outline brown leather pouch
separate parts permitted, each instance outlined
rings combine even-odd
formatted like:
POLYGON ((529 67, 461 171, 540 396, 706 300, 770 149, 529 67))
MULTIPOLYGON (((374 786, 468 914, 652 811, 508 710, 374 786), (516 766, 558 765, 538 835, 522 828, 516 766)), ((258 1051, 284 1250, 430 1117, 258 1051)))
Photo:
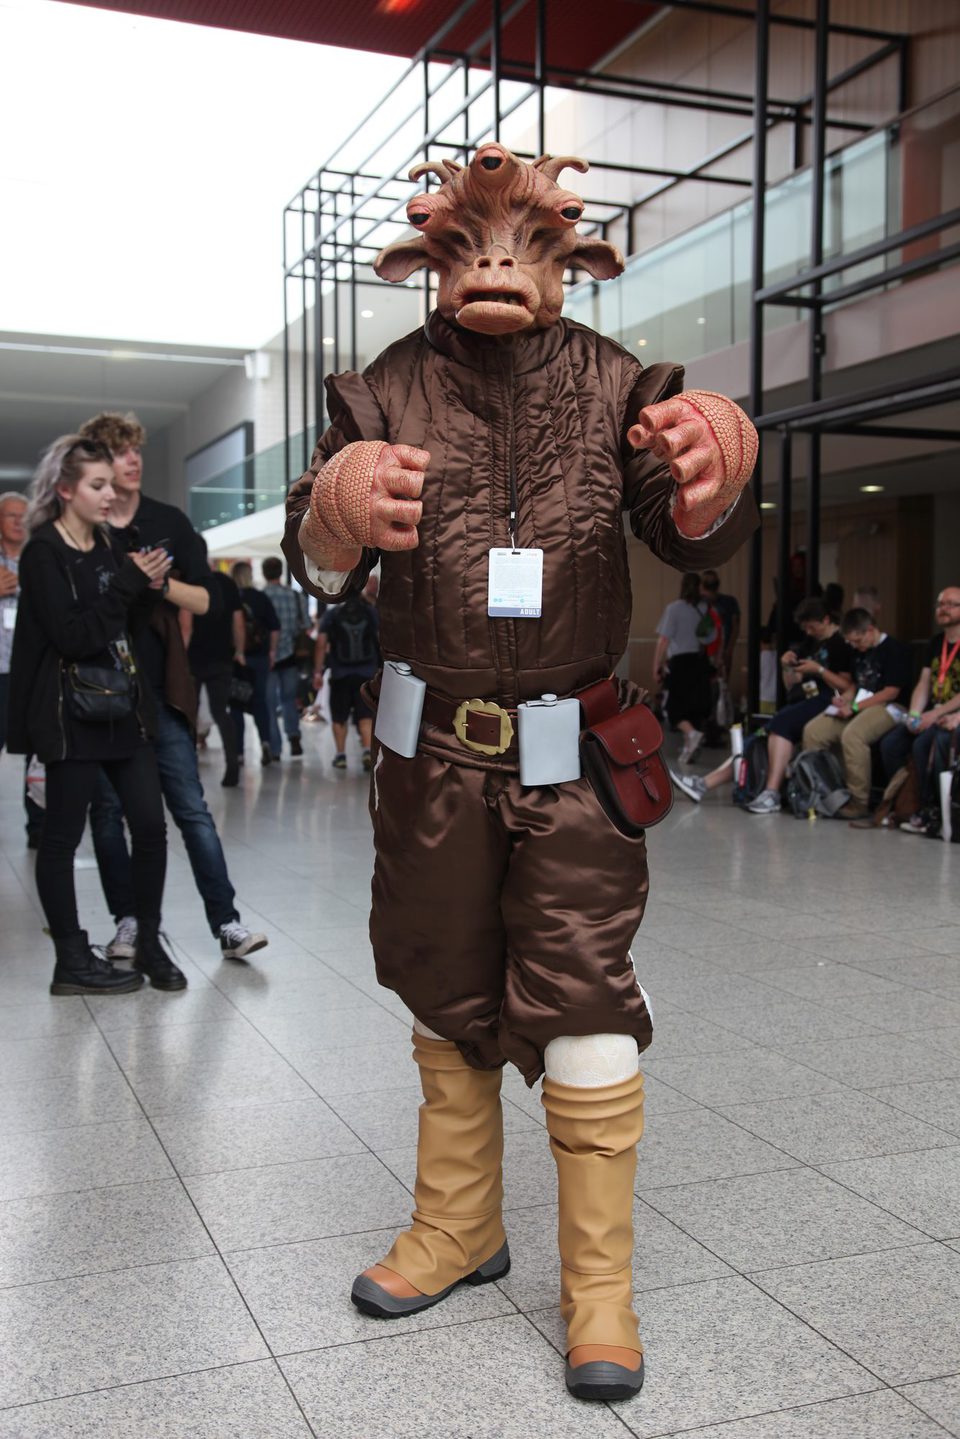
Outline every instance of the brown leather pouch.
POLYGON ((605 813, 619 831, 629 837, 637 837, 668 814, 673 804, 672 783, 660 752, 663 739, 661 727, 651 710, 642 703, 604 715, 604 711, 617 704, 617 691, 610 682, 604 682, 606 694, 599 684, 579 696, 587 725, 581 736, 581 759, 584 773, 589 780, 605 813))

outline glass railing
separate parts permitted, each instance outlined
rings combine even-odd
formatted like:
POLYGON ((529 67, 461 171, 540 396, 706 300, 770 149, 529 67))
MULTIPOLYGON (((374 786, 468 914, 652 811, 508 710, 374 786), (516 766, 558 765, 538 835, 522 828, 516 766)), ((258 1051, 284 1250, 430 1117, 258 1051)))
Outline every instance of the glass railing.
MULTIPOLYGON (((189 495, 189 511, 191 522, 200 532, 283 503, 288 487, 284 442, 280 443, 250 456, 191 488, 189 495)), ((290 439, 290 450, 297 473, 303 438, 302 432, 290 439)), ((311 451, 315 437, 311 435, 308 442, 311 451)))
MULTIPOLYGON (((623 274, 613 282, 586 282, 568 291, 564 314, 614 338, 642 359, 644 355, 695 358, 749 338, 753 201, 749 200, 630 259, 623 274)), ((950 156, 960 110, 960 90, 954 89, 882 130, 878 130, 829 157, 825 166, 824 259, 842 256, 958 206, 960 185, 950 156)), ((768 189, 766 196, 766 285, 772 285, 810 266, 811 172, 804 169, 768 189)), ((824 292, 897 266, 905 256, 899 249, 847 269, 823 283, 824 292)), ((794 322, 802 312, 795 308, 767 305, 764 316, 765 328, 772 329, 794 322)), ((936 251, 956 236, 944 230, 922 242, 936 251)))

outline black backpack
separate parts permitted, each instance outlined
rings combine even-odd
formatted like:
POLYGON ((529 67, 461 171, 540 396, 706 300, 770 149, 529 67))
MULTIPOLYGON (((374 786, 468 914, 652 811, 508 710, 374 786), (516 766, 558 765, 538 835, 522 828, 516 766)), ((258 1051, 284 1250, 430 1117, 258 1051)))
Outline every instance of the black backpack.
POLYGON ((378 652, 371 610, 367 603, 357 595, 348 599, 335 613, 332 624, 333 654, 338 663, 353 665, 377 663, 378 652))
POLYGON ((832 818, 851 798, 845 786, 843 771, 836 756, 830 750, 806 750, 799 753, 793 761, 788 773, 787 788, 787 800, 795 818, 807 818, 812 812, 819 816, 832 818))
POLYGON ((733 804, 746 808, 767 787, 768 765, 768 749, 766 732, 759 732, 746 737, 742 754, 734 759, 733 792, 733 804))

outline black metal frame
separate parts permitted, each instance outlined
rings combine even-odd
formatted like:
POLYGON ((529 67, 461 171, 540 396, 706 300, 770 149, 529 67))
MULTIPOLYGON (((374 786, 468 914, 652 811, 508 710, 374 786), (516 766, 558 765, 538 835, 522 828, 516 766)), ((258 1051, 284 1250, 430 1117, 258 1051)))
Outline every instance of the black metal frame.
MULTIPOLYGON (((888 416, 901 415, 960 398, 960 370, 930 376, 918 375, 858 393, 823 397, 826 308, 933 269, 960 257, 960 243, 954 243, 853 282, 824 291, 823 282, 864 262, 960 224, 960 209, 955 209, 829 261, 822 259, 826 168, 827 95, 840 78, 828 79, 827 60, 829 33, 845 28, 830 24, 830 0, 817 0, 814 20, 806 22, 815 29, 810 265, 780 284, 765 286, 765 226, 766 154, 770 102, 768 97, 771 17, 769 0, 756 0, 755 124, 750 406, 762 443, 753 484, 758 505, 762 497, 763 452, 766 435, 778 433, 778 654, 786 650, 790 623, 785 579, 789 573, 793 487, 793 436, 806 433, 810 450, 807 477, 807 594, 819 587, 821 491, 821 439, 825 433, 948 441, 960 440, 960 428, 911 426, 889 427, 870 422, 888 416), (780 305, 807 311, 809 317, 807 395, 805 402, 776 411, 765 411, 763 321, 766 305, 780 305)), ((748 689, 750 713, 759 712, 759 667, 762 590, 762 536, 758 530, 752 547, 748 623, 748 689)), ((908 110, 904 61, 906 37, 887 37, 886 54, 899 45, 901 58, 898 115, 908 110)), ((677 0, 696 9, 699 0, 677 0)), ((733 7, 718 6, 727 14, 733 7)))
MULTIPOLYGON (((742 92, 569 69, 549 63, 549 0, 464 0, 399 78, 378 106, 379 111, 417 70, 423 75, 420 99, 352 172, 337 159, 371 119, 367 116, 291 200, 284 210, 284 392, 287 471, 293 473, 290 433, 291 394, 290 283, 300 286, 300 397, 304 428, 300 460, 304 469, 309 459, 307 433, 311 418, 319 430, 323 412, 323 382, 329 357, 333 371, 356 361, 356 300, 362 287, 381 284, 363 272, 381 246, 370 239, 385 225, 405 229, 406 169, 430 151, 445 150, 463 159, 489 134, 498 139, 502 121, 521 105, 536 98, 539 154, 546 149, 545 91, 563 89, 624 99, 656 101, 670 107, 755 117, 754 96, 742 92), (535 22, 535 48, 533 62, 508 57, 502 48, 505 25, 532 6, 535 22), (407 158, 386 175, 369 168, 382 148, 420 115, 422 134, 407 158), (463 77, 463 96, 437 123, 433 101, 459 70, 463 77), (445 44, 450 33, 468 17, 477 20, 476 36, 465 49, 453 50, 445 44), (471 108, 491 91, 493 124, 471 134, 471 108), (349 286, 349 345, 341 343, 341 286, 349 286), (322 343, 324 311, 333 302, 332 353, 327 357, 322 343), (505 107, 501 87, 510 81, 526 86, 520 97, 505 107), (299 218, 299 242, 290 248, 289 217, 299 218), (462 119, 462 137, 456 142, 440 138, 462 119), (471 93, 469 82, 478 69, 484 71, 484 82, 471 93), (431 79, 431 65, 447 66, 442 79, 431 79), (321 290, 333 279, 334 297, 325 301, 321 290), (311 338, 307 316, 312 308, 314 323, 311 338)), ((690 182, 750 188, 757 178, 710 175, 709 168, 752 139, 751 129, 685 170, 592 160, 591 168, 630 179, 643 176, 663 181, 639 197, 627 192, 621 200, 587 199, 587 221, 604 236, 614 222, 624 221, 627 253, 632 251, 637 211, 675 185, 690 182)), ((905 73, 905 36, 835 24, 831 30, 878 42, 880 47, 828 82, 827 94, 869 67, 898 54, 902 89, 905 73)), ((794 128, 794 152, 800 154, 804 129, 816 124, 816 91, 799 99, 765 98, 764 119, 768 126, 789 122, 794 128)), ((708 0, 654 0, 657 4, 753 18, 747 11, 708 0)), ((870 130, 864 123, 831 118, 831 127, 857 132, 870 130)), ((775 17, 769 22, 808 30, 813 22, 792 17, 775 17)))
MULTIPOLYGON (((828 0, 817 0, 814 18, 771 14, 770 0, 755 0, 754 10, 713 0, 652 0, 659 5, 739 18, 756 26, 754 93, 574 70, 549 63, 548 0, 464 0, 379 103, 379 111, 418 70, 423 79, 420 98, 352 171, 339 158, 373 116, 365 117, 284 209, 284 394, 287 474, 295 473, 290 434, 291 378, 289 285, 299 283, 301 318, 300 394, 304 427, 299 468, 309 464, 309 421, 322 428, 324 373, 357 361, 357 299, 363 288, 381 286, 368 270, 384 227, 406 228, 407 168, 438 149, 465 160, 485 137, 499 138, 501 122, 522 105, 536 98, 539 154, 546 150, 545 94, 550 88, 657 103, 670 107, 750 117, 750 128, 685 171, 590 159, 591 168, 631 180, 642 175, 662 182, 639 196, 628 192, 616 200, 587 199, 586 223, 605 236, 613 223, 624 222, 627 252, 632 253, 637 212, 674 185, 691 181, 753 190, 750 404, 762 440, 753 487, 759 504, 762 493, 762 454, 769 432, 780 433, 778 569, 785 580, 789 563, 794 433, 806 433, 810 447, 808 474, 809 585, 816 585, 820 503, 820 438, 823 432, 960 438, 951 431, 869 426, 868 421, 921 407, 918 383, 833 400, 822 396, 825 307, 960 257, 960 244, 826 292, 822 282, 858 264, 960 222, 956 211, 832 261, 822 260, 827 130, 868 133, 876 127, 828 115, 829 96, 858 75, 895 56, 898 62, 898 115, 907 109, 907 35, 831 21, 828 0), (771 127, 793 125, 795 169, 803 166, 803 132, 811 132, 812 207, 809 267, 786 283, 765 287, 765 194, 767 186, 767 138, 771 127), (809 314, 807 402, 787 410, 765 413, 763 318, 766 305, 786 305, 809 314), (796 100, 769 95, 771 29, 778 26, 815 33, 814 83, 810 92, 796 100), (504 55, 504 27, 530 5, 535 11, 535 50, 532 62, 504 55), (830 34, 858 37, 878 47, 833 77, 827 72, 830 34), (409 155, 384 174, 374 165, 378 153, 419 116, 421 134, 409 155), (709 168, 753 140, 751 176, 716 176, 709 168), (463 79, 463 97, 437 121, 436 98, 459 71, 463 79), (477 20, 476 38, 465 48, 454 50, 444 43, 452 30, 468 17, 477 20), (471 132, 471 110, 489 93, 492 101, 492 122, 471 132), (332 353, 323 352, 324 314, 332 303, 332 353), (504 83, 524 85, 520 97, 503 104, 504 83), (348 292, 348 336, 341 335, 341 294, 348 292), (299 242, 290 249, 288 229, 299 219, 299 242), (463 131, 458 139, 443 138, 459 120, 463 131), (471 92, 471 77, 483 71, 483 82, 471 92), (430 72, 437 63, 446 67, 439 81, 430 72), (313 309, 312 355, 307 317, 313 309), (325 298, 322 287, 332 280, 333 296, 325 298)), ((758 531, 752 545, 748 614, 750 709, 758 711, 763 545, 758 531)), ((785 640, 786 605, 780 605, 780 640, 785 640)))

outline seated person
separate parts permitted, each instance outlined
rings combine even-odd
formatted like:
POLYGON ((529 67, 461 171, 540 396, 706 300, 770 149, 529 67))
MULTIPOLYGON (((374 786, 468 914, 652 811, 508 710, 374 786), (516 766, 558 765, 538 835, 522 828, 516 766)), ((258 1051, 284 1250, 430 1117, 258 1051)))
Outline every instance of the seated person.
MULTIPOLYGON (((812 597, 801 602, 794 612, 794 620, 806 639, 798 650, 787 650, 781 659, 787 702, 766 725, 768 737, 768 778, 766 788, 746 807, 751 814, 780 812, 780 791, 795 745, 799 743, 806 723, 823 712, 831 702, 836 691, 848 688, 851 683, 854 657, 823 599, 812 597)), ((698 802, 710 791, 733 780, 735 762, 731 758, 705 777, 672 775, 675 784, 684 794, 698 802)))
POLYGON ((852 820, 865 818, 868 813, 871 776, 871 748, 895 727, 897 719, 889 713, 888 707, 905 703, 911 683, 912 659, 909 647, 880 631, 869 612, 864 609, 851 609, 844 617, 841 628, 844 637, 855 653, 852 683, 841 691, 824 712, 806 724, 802 737, 802 749, 827 749, 839 744, 850 801, 837 812, 837 817, 852 820))
MULTIPOLYGON (((952 586, 941 591, 936 602, 935 621, 939 628, 930 642, 927 660, 910 698, 909 709, 902 721, 881 741, 880 752, 887 780, 891 779, 912 753, 920 788, 921 811, 938 805, 937 777, 949 764, 954 732, 960 723, 960 586, 952 586)), ((927 831, 927 822, 919 811, 902 828, 919 834, 927 831)))

